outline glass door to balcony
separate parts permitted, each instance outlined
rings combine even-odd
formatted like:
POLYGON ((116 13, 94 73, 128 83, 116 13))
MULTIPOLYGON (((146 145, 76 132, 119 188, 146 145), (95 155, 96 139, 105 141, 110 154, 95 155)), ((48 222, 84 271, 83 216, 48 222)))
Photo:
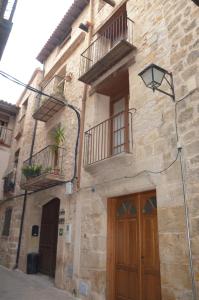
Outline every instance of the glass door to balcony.
POLYGON ((111 141, 112 155, 115 155, 128 150, 128 131, 127 133, 128 127, 128 101, 127 103, 128 98, 127 97, 123 97, 121 98, 120 98, 115 101, 111 102, 111 113, 113 117, 112 116, 111 129, 111 141))

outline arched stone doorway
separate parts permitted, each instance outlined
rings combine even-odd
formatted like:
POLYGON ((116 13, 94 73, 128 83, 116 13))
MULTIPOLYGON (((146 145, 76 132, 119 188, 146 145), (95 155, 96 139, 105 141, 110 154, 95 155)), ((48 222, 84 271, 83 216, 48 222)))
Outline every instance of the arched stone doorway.
POLYGON ((41 229, 40 233, 39 252, 39 272, 50 276, 55 278, 56 260, 57 249, 58 227, 59 213, 60 201, 58 198, 53 199, 43 206, 42 210, 41 229))

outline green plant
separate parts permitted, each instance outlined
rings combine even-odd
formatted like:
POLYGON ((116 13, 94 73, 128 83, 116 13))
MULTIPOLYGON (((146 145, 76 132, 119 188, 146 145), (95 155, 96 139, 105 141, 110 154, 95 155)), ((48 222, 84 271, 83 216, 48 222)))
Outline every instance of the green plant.
POLYGON ((58 148, 62 145, 65 140, 65 129, 59 124, 55 129, 53 132, 53 135, 54 143, 52 147, 52 148, 54 152, 54 170, 59 171, 59 166, 58 168, 59 162, 59 150, 58 148))
POLYGON ((54 129, 53 134, 54 145, 52 145, 56 148, 61 146, 65 140, 65 130, 60 124, 54 129))
POLYGON ((28 165, 24 167, 23 166, 22 171, 23 175, 27 178, 37 177, 37 176, 41 175, 42 166, 40 165, 28 165))

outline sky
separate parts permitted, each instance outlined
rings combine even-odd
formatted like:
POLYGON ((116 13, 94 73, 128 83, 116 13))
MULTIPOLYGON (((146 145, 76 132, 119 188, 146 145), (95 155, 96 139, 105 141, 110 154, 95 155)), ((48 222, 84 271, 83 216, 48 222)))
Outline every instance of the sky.
MULTIPOLYGON (((67 11, 73 1, 74 0, 59 0, 55 1, 51 0, 18 0, 17 6, 13 20, 13 27, 0 62, 0 69, 27 84, 36 67, 42 67, 42 65, 35 59, 67 11)), ((16 103, 20 96, 23 90, 24 89, 0 76, 0 99, 12 103, 16 103)))

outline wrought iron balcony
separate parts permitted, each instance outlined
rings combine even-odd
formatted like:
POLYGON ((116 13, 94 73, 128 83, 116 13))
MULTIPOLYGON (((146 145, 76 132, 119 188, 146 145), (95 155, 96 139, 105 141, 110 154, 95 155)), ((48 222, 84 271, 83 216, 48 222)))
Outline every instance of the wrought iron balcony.
POLYGON ((10 147, 12 140, 12 135, 13 131, 4 126, 0 126, 0 145, 4 145, 5 146, 10 147))
POLYGON ((100 31, 97 39, 81 54, 80 67, 80 75, 79 80, 87 84, 90 84, 100 77, 103 73, 110 69, 113 65, 123 58, 132 51, 136 47, 133 44, 133 21, 131 20, 124 13, 118 16, 101 31, 100 31))
POLYGON ((3 188, 4 196, 7 196, 13 193, 14 191, 15 185, 16 175, 16 171, 13 170, 13 171, 7 174, 4 178, 4 186, 3 188))
POLYGON ((132 112, 128 111, 129 112, 122 112, 108 119, 97 125, 85 132, 84 143, 84 165, 85 167, 119 154, 124 153, 122 152, 130 153, 132 149, 133 138, 132 137, 132 124, 133 116, 132 112))
POLYGON ((40 96, 39 102, 39 106, 40 107, 36 108, 34 115, 33 113, 33 118, 41 121, 46 122, 55 115, 56 111, 57 112, 65 106, 64 93, 64 79, 61 77, 56 75, 48 82, 47 83, 43 89, 42 92, 50 96, 43 96, 45 95, 40 96), (54 98, 58 98, 59 100, 54 99, 54 98))
POLYGON ((22 169, 21 188, 23 189, 32 191, 41 189, 59 184, 60 182, 64 182, 63 165, 63 159, 65 155, 65 148, 57 147, 53 145, 49 145, 25 161, 24 161, 22 169))

